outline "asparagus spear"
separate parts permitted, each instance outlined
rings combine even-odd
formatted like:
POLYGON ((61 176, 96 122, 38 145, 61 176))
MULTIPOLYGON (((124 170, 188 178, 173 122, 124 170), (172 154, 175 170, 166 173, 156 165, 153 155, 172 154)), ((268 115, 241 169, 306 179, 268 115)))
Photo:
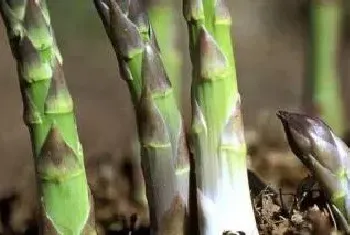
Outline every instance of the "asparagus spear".
MULTIPOLYGON (((181 101, 180 97, 181 91, 181 81, 180 77, 181 69, 181 60, 179 50, 177 50, 176 39, 177 39, 176 34, 177 30, 175 13, 173 7, 174 3, 170 0, 149 0, 147 7, 148 16, 158 42, 161 53, 162 60, 164 63, 165 70, 168 75, 175 93, 175 97, 177 101, 179 107, 180 107, 181 101)), ((144 205, 148 204, 144 197, 146 197, 144 188, 141 188, 135 195, 138 201, 146 202, 144 205)), ((139 144, 137 139, 135 142, 139 144)))
POLYGON ((344 107, 340 86, 340 81, 338 71, 338 56, 341 34, 342 6, 342 0, 311 0, 311 23, 309 53, 309 77, 305 80, 306 84, 305 94, 307 110, 311 110, 314 114, 319 116, 329 124, 337 135, 343 135, 345 130, 344 107))
POLYGON ((350 170, 350 150, 340 138, 333 134, 331 128, 320 119, 308 116, 303 114, 291 113, 284 111, 279 111, 277 114, 283 125, 292 151, 312 173, 316 179, 320 184, 325 192, 327 197, 332 204, 334 211, 339 218, 344 230, 350 232, 348 224, 350 220, 349 176, 350 170))
POLYGON ((188 202, 189 180, 189 157, 185 142, 181 115, 177 107, 173 89, 164 69, 159 53, 159 48, 144 8, 139 1, 119 0, 94 0, 95 4, 117 56, 122 77, 127 81, 137 115, 138 130, 141 147, 141 163, 146 184, 147 197, 150 211, 151 229, 154 234, 183 234, 187 212, 185 212, 188 202))
POLYGON ((177 18, 174 10, 175 1, 169 0, 149 0, 148 13, 152 27, 153 27, 156 37, 158 40, 162 59, 173 88, 175 92, 175 96, 177 100, 179 105, 181 104, 181 87, 182 83, 181 78, 181 69, 182 65, 181 54, 177 47, 178 33, 178 26, 176 22, 177 18))
POLYGON ((224 0, 184 0, 184 16, 188 24, 191 60, 193 65, 192 102, 193 113, 192 124, 193 147, 195 158, 197 184, 199 188, 200 208, 204 221, 199 221, 200 233, 207 235, 222 234, 225 230, 242 231, 248 234, 258 234, 249 192, 246 161, 246 147, 241 112, 241 103, 237 85, 236 72, 231 34, 231 27, 232 21, 224 0))
POLYGON ((1 0, 1 14, 6 26, 13 55, 16 61, 17 65, 24 108, 24 122, 29 128, 35 164, 36 175, 39 191, 39 202, 42 208, 41 227, 43 234, 96 234, 95 230, 92 200, 88 186, 85 171, 82 146, 79 141, 73 109, 73 102, 66 85, 62 65, 62 58, 56 44, 53 31, 50 24, 50 19, 45 0, 1 0))

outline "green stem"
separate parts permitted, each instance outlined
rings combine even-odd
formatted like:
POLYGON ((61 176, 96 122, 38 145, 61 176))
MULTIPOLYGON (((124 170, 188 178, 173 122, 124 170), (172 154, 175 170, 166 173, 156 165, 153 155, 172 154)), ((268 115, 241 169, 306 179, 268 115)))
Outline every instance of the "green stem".
POLYGON ((197 184, 199 188, 201 209, 205 220, 199 222, 200 232, 207 235, 220 234, 227 230, 236 231, 242 231, 248 234, 258 234, 251 202, 247 175, 246 156, 246 148, 240 106, 240 97, 237 86, 236 72, 231 35, 231 18, 223 0, 184 0, 184 15, 188 23, 190 38, 190 50, 193 67, 192 98, 193 117, 192 122, 192 131, 196 170, 197 184))
POLYGON ((178 25, 176 22, 176 16, 174 10, 174 3, 170 0, 151 0, 150 6, 148 8, 148 13, 150 20, 152 26, 155 34, 158 41, 162 59, 163 60, 165 69, 168 75, 175 93, 178 104, 182 103, 181 102, 181 94, 182 78, 181 74, 182 62, 180 50, 177 48, 178 34, 178 25))
POLYGON ((95 4, 110 40, 116 52, 122 77, 127 81, 137 115, 138 130, 141 147, 141 163, 146 184, 146 188, 151 220, 151 226, 153 234, 167 234, 171 231, 175 234, 183 234, 187 215, 186 209, 188 201, 189 187, 189 158, 183 131, 182 117, 177 107, 174 93, 160 58, 158 45, 144 9, 138 1, 95 0, 95 4))
POLYGON ((345 129, 344 110, 340 86, 340 81, 338 71, 338 56, 340 41, 340 34, 342 14, 342 5, 340 0, 313 0, 311 6, 311 33, 310 68, 311 76, 307 82, 311 83, 311 90, 306 90, 305 92, 312 92, 312 110, 329 124, 333 129, 335 133, 340 135, 344 134, 345 129))
POLYGON ((66 85, 62 65, 62 58, 56 44, 45 0, 2 0, 1 5, 1 13, 6 26, 13 54, 16 59, 24 108, 24 120, 30 131, 39 193, 39 199, 42 210, 42 224, 41 229, 44 234, 96 234, 95 229, 92 200, 88 186, 85 171, 82 146, 79 141, 73 109, 73 102, 66 85))

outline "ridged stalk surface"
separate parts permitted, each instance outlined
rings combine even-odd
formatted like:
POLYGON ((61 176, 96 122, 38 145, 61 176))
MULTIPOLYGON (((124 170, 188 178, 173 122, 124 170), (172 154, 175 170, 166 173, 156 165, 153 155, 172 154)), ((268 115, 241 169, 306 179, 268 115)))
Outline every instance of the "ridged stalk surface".
POLYGON ((242 231, 246 234, 258 234, 249 191, 246 161, 246 147, 241 112, 241 103, 237 85, 236 72, 231 34, 232 21, 224 0, 184 0, 184 15, 188 24, 190 51, 193 68, 192 95, 192 111, 193 115, 192 124, 192 141, 195 160, 196 174, 200 205, 199 213, 203 215, 199 223, 200 234, 207 235, 223 234, 223 232, 229 230, 233 232, 242 231))
POLYGON ((39 202, 42 208, 41 229, 42 234, 69 234, 73 235, 84 234, 96 234, 94 222, 92 201, 86 178, 82 146, 79 141, 73 109, 73 102, 66 85, 62 65, 62 58, 56 44, 46 4, 44 0, 1 0, 1 13, 6 26, 14 58, 16 59, 24 108, 24 120, 30 131, 36 174, 36 179, 39 187, 39 202))
POLYGON ((140 1, 118 0, 95 0, 95 4, 110 40, 116 52, 122 77, 127 81, 137 115, 138 130, 141 147, 141 163, 146 184, 147 196, 150 212, 152 234, 183 234, 187 213, 186 209, 188 201, 189 183, 189 159, 184 137, 182 120, 181 115, 177 107, 173 89, 165 71, 159 52, 159 48, 145 10, 140 1))

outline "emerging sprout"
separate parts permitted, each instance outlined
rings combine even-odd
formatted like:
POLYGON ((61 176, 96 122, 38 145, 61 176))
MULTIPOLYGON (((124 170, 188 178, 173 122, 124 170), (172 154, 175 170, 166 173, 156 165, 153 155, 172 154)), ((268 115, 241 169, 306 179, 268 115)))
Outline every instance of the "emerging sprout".
POLYGON ((312 173, 324 190, 327 197, 332 204, 334 212, 342 223, 343 229, 348 230, 348 222, 350 218, 350 210, 348 190, 349 190, 348 182, 349 166, 349 149, 340 138, 334 135, 330 127, 321 120, 317 118, 301 114, 279 111, 277 114, 283 125, 285 131, 292 151, 312 173))

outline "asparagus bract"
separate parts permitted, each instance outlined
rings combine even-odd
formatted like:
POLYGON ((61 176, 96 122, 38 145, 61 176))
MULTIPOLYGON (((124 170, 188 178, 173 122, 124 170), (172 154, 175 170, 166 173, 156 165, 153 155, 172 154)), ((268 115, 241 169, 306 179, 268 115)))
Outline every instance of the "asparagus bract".
POLYGON ((44 0, 1 0, 1 14, 6 26, 14 58, 16 59, 24 108, 24 122, 29 127, 35 164, 36 174, 39 191, 39 201, 42 211, 41 223, 42 222, 41 230, 43 234, 96 234, 95 230, 92 200, 86 178, 82 146, 79 141, 73 109, 73 102, 66 85, 62 65, 62 58, 56 44, 53 31, 51 27, 49 14, 44 0))
POLYGON ((184 212, 188 202, 189 182, 189 158, 183 131, 182 117, 177 107, 173 89, 165 71, 159 53, 159 48, 144 8, 139 1, 119 0, 95 0, 95 5, 99 13, 111 42, 116 52, 122 77, 127 81, 137 115, 138 130, 141 147, 141 163, 146 184, 146 188, 151 220, 151 228, 154 234, 183 234, 185 218, 188 212, 184 212), (173 231, 175 227, 178 232, 173 231))
POLYGON ((340 138, 334 135, 330 127, 320 119, 301 114, 291 113, 284 111, 279 111, 277 115, 280 119, 283 125, 292 151, 311 172, 322 187, 335 210, 336 214, 341 217, 340 220, 346 221, 343 225, 347 231, 350 218, 349 175, 350 173, 350 150, 340 138))
POLYGON ((199 189, 200 210, 203 214, 204 220, 199 223, 201 234, 210 235, 221 234, 228 230, 233 232, 242 230, 246 234, 258 234, 250 197, 247 174, 246 157, 246 149, 240 105, 241 105, 240 97, 237 86, 236 72, 231 34, 231 27, 232 21, 224 0, 184 0, 184 16, 188 24, 191 60, 193 65, 192 98, 192 132, 197 182, 199 189))
POLYGON ((149 0, 148 13, 152 27, 155 33, 159 46, 161 52, 161 56, 164 64, 165 69, 168 75, 175 93, 175 96, 179 104, 181 104, 181 87, 182 83, 181 78, 181 73, 182 61, 181 54, 177 47, 178 31, 178 25, 176 22, 175 8, 174 10, 175 1, 169 0, 149 0))

